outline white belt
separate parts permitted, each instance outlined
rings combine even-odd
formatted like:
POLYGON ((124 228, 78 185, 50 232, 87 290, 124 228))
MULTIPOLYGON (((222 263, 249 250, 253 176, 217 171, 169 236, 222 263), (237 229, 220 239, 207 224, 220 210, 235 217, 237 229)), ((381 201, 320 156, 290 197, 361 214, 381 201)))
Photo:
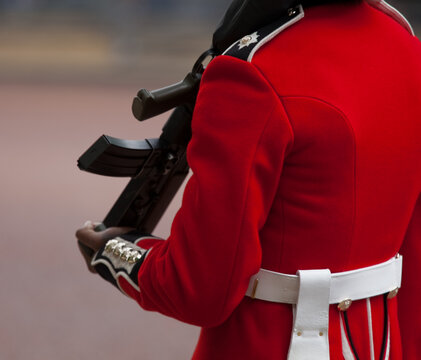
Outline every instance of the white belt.
POLYGON ((397 289, 401 287, 402 261, 402 256, 398 255, 388 261, 380 264, 360 269, 332 274, 329 270, 299 270, 296 275, 289 275, 261 269, 258 273, 251 278, 246 295, 258 299, 273 302, 294 304, 294 321, 289 352, 287 360, 324 360, 329 359, 329 345, 328 338, 329 304, 339 304, 340 310, 346 310, 353 301, 367 298, 387 293, 396 294, 397 289))

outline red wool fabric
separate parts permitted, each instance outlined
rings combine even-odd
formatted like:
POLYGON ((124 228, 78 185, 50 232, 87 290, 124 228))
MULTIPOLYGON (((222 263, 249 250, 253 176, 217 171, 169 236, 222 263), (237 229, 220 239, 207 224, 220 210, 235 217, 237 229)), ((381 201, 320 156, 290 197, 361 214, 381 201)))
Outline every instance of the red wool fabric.
MULTIPOLYGON (((174 220, 170 237, 165 241, 156 241, 139 272, 140 295, 122 281, 122 286, 144 309, 157 311, 185 322, 203 327, 193 359, 286 359, 290 341, 292 322, 291 306, 251 299, 244 296, 251 276, 261 268, 294 275, 298 270, 329 268, 333 272, 351 270, 384 262, 400 252, 404 261, 402 289, 396 298, 389 301, 390 341, 390 360, 413 360, 421 358, 421 313, 418 308, 421 295, 421 198, 421 43, 393 19, 363 2, 359 4, 317 6, 306 10, 304 19, 287 29, 261 48, 250 63, 227 56, 219 56, 207 68, 202 81, 192 124, 193 136, 188 148, 188 161, 194 174, 186 186, 182 206, 174 220)), ((366 300, 354 302, 348 313, 353 340, 360 359, 370 359, 369 325, 366 300)), ((370 300, 375 356, 379 358, 383 327, 383 298, 377 297, 370 300)), ((343 359, 339 311, 331 305, 329 333, 332 360, 343 359)))

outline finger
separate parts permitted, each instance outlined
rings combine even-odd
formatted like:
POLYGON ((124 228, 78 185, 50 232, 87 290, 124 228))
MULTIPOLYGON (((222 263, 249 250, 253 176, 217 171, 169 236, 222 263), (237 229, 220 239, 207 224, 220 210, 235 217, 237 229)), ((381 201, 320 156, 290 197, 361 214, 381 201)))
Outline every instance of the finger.
POLYGON ((105 242, 111 239, 126 233, 134 229, 133 228, 127 227, 111 227, 106 229, 102 231, 95 231, 95 224, 91 222, 86 222, 84 226, 76 232, 76 237, 81 243, 97 252, 101 247, 105 245, 105 242))
POLYGON ((88 247, 92 249, 97 250, 102 246, 103 240, 101 234, 98 233, 94 231, 94 229, 83 227, 85 228, 78 229, 76 233, 76 237, 79 242, 88 247))
POLYGON ((81 236, 82 236, 88 232, 93 230, 94 229, 94 225, 93 225, 92 221, 86 221, 83 226, 76 231, 75 235, 79 240, 81 236))
POLYGON ((131 231, 135 229, 134 228, 128 227, 110 227, 103 231, 99 232, 99 233, 104 240, 108 240, 131 231))

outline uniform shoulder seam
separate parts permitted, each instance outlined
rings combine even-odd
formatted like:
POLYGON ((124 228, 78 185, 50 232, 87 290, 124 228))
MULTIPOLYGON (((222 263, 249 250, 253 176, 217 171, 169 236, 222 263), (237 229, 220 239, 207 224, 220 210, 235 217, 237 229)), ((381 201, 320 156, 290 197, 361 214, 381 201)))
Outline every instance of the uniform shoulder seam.
MULTIPOLYGON (((274 96, 278 101, 285 113, 286 121, 288 124, 289 132, 290 130, 291 142, 290 149, 294 148, 295 136, 292 124, 288 113, 287 110, 284 105, 283 101, 282 96, 278 93, 273 85, 265 75, 260 68, 253 63, 249 64, 254 68, 256 72, 258 72, 267 85, 272 91, 274 96)), ((287 148, 286 154, 289 152, 287 148)))

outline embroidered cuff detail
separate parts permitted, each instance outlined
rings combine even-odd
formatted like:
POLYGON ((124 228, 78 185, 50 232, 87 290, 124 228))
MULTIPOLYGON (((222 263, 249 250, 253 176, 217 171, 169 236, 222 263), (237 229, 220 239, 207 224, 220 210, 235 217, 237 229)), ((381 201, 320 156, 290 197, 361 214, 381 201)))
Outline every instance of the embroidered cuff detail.
POLYGON ((95 268, 100 276, 114 285, 122 292, 127 295, 127 293, 122 287, 120 281, 123 277, 129 285, 137 292, 140 292, 137 276, 139 269, 145 258, 149 250, 144 249, 125 239, 118 237, 107 242, 104 247, 97 252, 94 256, 91 263, 95 268))
POLYGON ((121 239, 113 239, 108 241, 105 246, 103 255, 108 258, 112 262, 121 265, 121 262, 126 263, 129 265, 132 265, 140 261, 142 257, 147 251, 127 241, 120 238, 121 239))

